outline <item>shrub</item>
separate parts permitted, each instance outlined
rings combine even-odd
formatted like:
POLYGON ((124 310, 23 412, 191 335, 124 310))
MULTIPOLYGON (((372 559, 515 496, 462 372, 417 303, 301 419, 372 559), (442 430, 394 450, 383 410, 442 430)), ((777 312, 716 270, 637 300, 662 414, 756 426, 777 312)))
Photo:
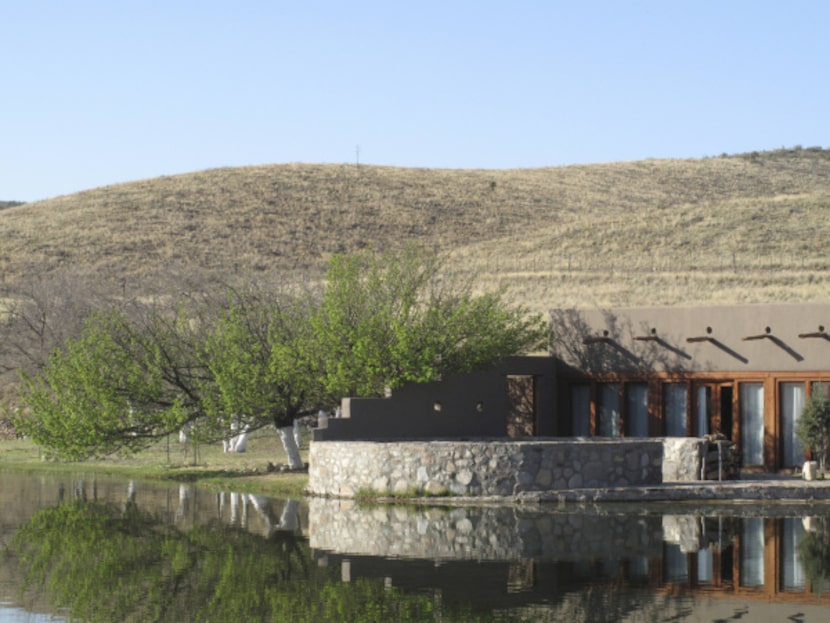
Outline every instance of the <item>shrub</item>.
POLYGON ((824 472, 830 446, 830 400, 822 387, 818 387, 806 402, 796 427, 796 435, 803 444, 809 447, 820 464, 821 471, 824 472))

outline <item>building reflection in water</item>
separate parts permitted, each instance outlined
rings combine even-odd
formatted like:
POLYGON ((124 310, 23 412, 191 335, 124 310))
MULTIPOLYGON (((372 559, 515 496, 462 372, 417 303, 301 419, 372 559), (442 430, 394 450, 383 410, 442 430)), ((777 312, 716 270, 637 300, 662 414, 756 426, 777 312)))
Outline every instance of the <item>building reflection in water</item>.
POLYGON ((402 574, 424 575, 414 561, 426 562, 434 580, 437 569, 463 563, 473 577, 503 567, 498 573, 504 590, 511 594, 537 591, 553 573, 557 585, 604 582, 613 586, 642 587, 679 594, 689 592, 711 595, 741 595, 750 598, 830 603, 830 590, 826 591, 824 578, 830 577, 830 514, 822 515, 813 507, 714 506, 686 514, 666 514, 637 507, 446 507, 403 508, 394 506, 365 507, 346 500, 312 499, 307 503, 236 493, 209 493, 187 484, 157 492, 128 481, 125 488, 102 486, 93 479, 58 485, 58 501, 64 501, 68 489, 73 500, 117 500, 126 506, 155 507, 155 512, 182 526, 213 520, 267 537, 278 531, 307 536, 320 561, 339 559, 345 577, 353 577, 355 568, 385 568, 390 582, 401 582, 402 574))
POLYGON ((182 528, 204 523, 239 529, 267 538, 280 531, 307 540, 319 564, 333 566, 344 583, 364 578, 382 578, 385 586, 435 594, 439 603, 472 603, 479 609, 541 608, 569 620, 595 620, 590 613, 603 607, 616 614, 626 612, 682 614, 691 602, 694 613, 709 607, 705 615, 726 620, 746 607, 771 616, 791 616, 814 607, 824 611, 830 603, 824 579, 830 576, 830 515, 820 515, 823 507, 793 506, 715 506, 671 515, 649 506, 552 506, 434 507, 361 506, 347 500, 281 500, 245 494, 206 492, 190 485, 160 490, 125 482, 116 486, 90 481, 79 481, 58 487, 58 499, 95 500, 139 507, 182 528))
POLYGON ((750 601, 830 604, 830 592, 825 592, 823 577, 830 576, 830 516, 810 516, 804 508, 790 507, 762 508, 721 506, 683 515, 667 515, 635 509, 604 510, 596 507, 583 509, 463 508, 405 510, 393 507, 364 508, 345 501, 311 499, 309 515, 310 545, 331 564, 347 563, 351 576, 383 574, 393 584, 420 590, 446 575, 442 591, 446 598, 458 582, 451 579, 454 573, 463 573, 468 580, 457 587, 460 594, 472 584, 489 587, 490 595, 523 595, 530 601, 549 601, 551 593, 601 586, 611 590, 646 589, 650 592, 712 599, 736 597, 750 601), (805 544, 814 543, 821 554, 811 562, 805 544))

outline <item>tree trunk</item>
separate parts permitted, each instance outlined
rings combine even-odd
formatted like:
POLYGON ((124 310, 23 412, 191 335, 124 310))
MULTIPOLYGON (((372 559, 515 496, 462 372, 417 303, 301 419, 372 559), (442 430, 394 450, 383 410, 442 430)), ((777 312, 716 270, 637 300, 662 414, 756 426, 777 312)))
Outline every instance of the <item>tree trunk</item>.
POLYGON ((300 419, 294 419, 293 426, 293 434, 297 447, 300 448, 302 447, 301 431, 300 426, 300 419))
POLYGON ((293 425, 290 426, 278 427, 277 430, 283 445, 287 457, 289 469, 301 469, 304 467, 294 435, 294 430, 293 425))
POLYGON ((229 440, 223 441, 223 446, 224 452, 241 453, 246 452, 248 435, 247 430, 234 436, 229 440))

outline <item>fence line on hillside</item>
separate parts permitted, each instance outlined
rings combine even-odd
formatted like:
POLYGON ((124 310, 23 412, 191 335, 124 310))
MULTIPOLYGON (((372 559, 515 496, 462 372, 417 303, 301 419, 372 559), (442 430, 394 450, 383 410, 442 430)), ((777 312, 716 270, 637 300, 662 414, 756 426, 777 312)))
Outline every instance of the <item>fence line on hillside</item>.
MULTIPOLYGON (((499 257, 481 258, 470 264, 478 273, 555 273, 560 274, 601 273, 666 274, 670 273, 711 272, 739 274, 788 271, 813 273, 830 271, 830 258, 823 256, 816 257, 788 256, 759 260, 748 256, 740 257, 735 254, 715 257, 691 254, 687 258, 643 256, 634 260, 627 259, 625 263, 608 255, 588 257, 571 255, 527 258, 517 257, 499 257)), ((456 267, 463 272, 466 261, 456 267)))

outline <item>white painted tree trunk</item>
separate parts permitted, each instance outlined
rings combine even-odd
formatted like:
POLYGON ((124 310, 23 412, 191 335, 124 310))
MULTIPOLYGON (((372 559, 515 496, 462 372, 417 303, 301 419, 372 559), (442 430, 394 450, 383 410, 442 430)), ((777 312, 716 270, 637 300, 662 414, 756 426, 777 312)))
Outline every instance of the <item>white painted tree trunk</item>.
POLYGON ((241 453, 246 451, 247 447, 248 432, 246 431, 236 435, 224 443, 226 452, 232 452, 241 453))
POLYGON ((302 469, 304 465, 300 456, 299 448, 295 440, 293 426, 278 427, 277 430, 287 457, 288 465, 291 469, 302 469))
POLYGON ((302 443, 301 434, 300 423, 299 419, 295 419, 293 423, 293 434, 296 444, 298 448, 302 448, 302 443))
MULTIPOLYGON (((241 453, 246 451, 249 430, 249 426, 245 425, 240 432, 229 439, 223 441, 223 448, 224 452, 232 452, 241 453)), ((233 431, 237 431, 237 426, 233 423, 231 427, 233 431)))

